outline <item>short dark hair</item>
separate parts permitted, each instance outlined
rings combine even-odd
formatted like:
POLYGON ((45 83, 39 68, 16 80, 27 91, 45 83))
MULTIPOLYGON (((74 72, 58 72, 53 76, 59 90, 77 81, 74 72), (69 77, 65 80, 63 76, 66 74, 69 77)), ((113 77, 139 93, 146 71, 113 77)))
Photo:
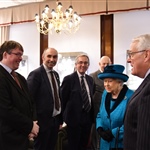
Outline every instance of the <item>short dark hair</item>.
POLYGON ((15 41, 11 40, 9 41, 5 41, 0 47, 0 62, 3 58, 3 54, 4 52, 11 53, 12 50, 16 48, 20 48, 18 49, 21 50, 23 52, 24 52, 23 48, 21 44, 15 41))

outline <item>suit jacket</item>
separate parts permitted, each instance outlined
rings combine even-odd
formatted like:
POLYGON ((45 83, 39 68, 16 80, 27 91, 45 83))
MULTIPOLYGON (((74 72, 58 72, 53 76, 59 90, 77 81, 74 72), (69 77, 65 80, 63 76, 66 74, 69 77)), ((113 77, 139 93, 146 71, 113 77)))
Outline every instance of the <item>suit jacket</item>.
MULTIPOLYGON (((73 126, 79 125, 79 124, 81 120, 80 119, 83 107, 82 98, 81 88, 79 78, 77 72, 72 73, 72 74, 65 77, 62 83, 61 89, 62 105, 63 116, 64 120, 68 125, 73 126)), ((91 115, 91 119, 92 119, 93 111, 93 99, 92 101, 93 91, 94 83, 92 77, 91 77, 87 75, 85 77, 88 85, 89 87, 90 94, 91 100, 91 106, 92 106, 90 111, 91 115)))
POLYGON ((124 149, 127 150, 150 150, 150 73, 143 81, 139 87, 135 92, 132 97, 128 105, 125 117, 124 126, 125 130, 124 137, 124 149))
POLYGON ((16 82, 8 72, 0 65, 0 149, 3 150, 27 150, 28 148, 29 141, 28 140, 28 136, 32 129, 33 125, 33 102, 30 95, 28 90, 26 81, 24 77, 19 74, 18 75, 19 81, 22 87, 22 89, 18 86, 16 82))
POLYGON ((93 79, 95 84, 95 88, 93 98, 93 102, 94 106, 93 104, 94 108, 94 120, 97 116, 98 111, 99 113, 99 106, 100 108, 102 94, 104 90, 104 84, 103 80, 102 80, 98 78, 98 74, 102 72, 99 70, 97 70, 97 71, 90 74, 90 75, 93 79))
MULTIPOLYGON (((53 114, 54 102, 51 86, 46 72, 43 65, 41 65, 41 66, 30 73, 27 79, 28 86, 32 96, 33 96, 36 106, 37 115, 38 119, 38 123, 40 127, 40 131, 42 131, 48 129, 51 123, 51 119, 53 114)), ((59 88, 60 86, 59 76, 58 73, 54 71, 54 72, 58 85, 59 88)), ((60 123, 62 123, 62 120, 60 115, 60 123)))

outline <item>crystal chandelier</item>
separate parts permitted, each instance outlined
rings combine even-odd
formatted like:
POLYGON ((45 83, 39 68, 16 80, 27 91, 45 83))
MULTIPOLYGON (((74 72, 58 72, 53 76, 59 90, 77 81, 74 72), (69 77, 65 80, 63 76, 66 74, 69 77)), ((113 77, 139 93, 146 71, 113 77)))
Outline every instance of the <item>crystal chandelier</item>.
POLYGON ((52 9, 51 13, 51 17, 49 17, 49 6, 47 5, 46 4, 45 8, 42 13, 41 17, 41 19, 37 13, 35 16, 35 20, 37 27, 38 31, 43 34, 47 35, 50 31, 51 34, 53 31, 57 33, 61 33, 63 31, 69 33, 75 33, 79 28, 80 23, 81 19, 81 17, 76 13, 78 12, 73 12, 73 8, 72 5, 63 13, 62 9, 62 5, 61 2, 57 1, 56 3, 57 5, 56 10, 52 9))

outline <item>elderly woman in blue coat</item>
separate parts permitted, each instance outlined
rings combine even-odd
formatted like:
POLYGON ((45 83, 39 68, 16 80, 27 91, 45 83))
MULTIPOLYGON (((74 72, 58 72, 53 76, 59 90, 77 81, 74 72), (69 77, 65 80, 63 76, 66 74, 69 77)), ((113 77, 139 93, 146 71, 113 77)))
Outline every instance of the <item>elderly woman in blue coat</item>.
POLYGON ((104 85, 105 89, 102 96, 102 99, 100 107, 99 112, 97 115, 96 122, 96 127, 99 134, 101 138, 100 143, 100 150, 115 150, 115 149, 119 150, 123 150, 123 142, 124 126, 123 122, 126 109, 129 100, 133 93, 133 91, 128 88, 124 83, 128 80, 128 76, 124 74, 123 75, 124 68, 125 70, 124 66, 115 64, 113 65, 109 65, 104 68, 104 72, 99 74, 98 76, 99 78, 104 80, 104 85))

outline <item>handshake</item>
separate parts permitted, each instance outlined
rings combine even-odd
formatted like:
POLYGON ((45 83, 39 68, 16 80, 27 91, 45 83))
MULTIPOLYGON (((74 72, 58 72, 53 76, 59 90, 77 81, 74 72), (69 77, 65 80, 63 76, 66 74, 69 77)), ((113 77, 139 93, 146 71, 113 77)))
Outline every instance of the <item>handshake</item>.
POLYGON ((106 141, 108 142, 112 141, 112 140, 114 137, 111 131, 112 130, 104 130, 102 129, 104 128, 100 127, 96 129, 98 130, 97 131, 101 138, 102 138, 106 141))

